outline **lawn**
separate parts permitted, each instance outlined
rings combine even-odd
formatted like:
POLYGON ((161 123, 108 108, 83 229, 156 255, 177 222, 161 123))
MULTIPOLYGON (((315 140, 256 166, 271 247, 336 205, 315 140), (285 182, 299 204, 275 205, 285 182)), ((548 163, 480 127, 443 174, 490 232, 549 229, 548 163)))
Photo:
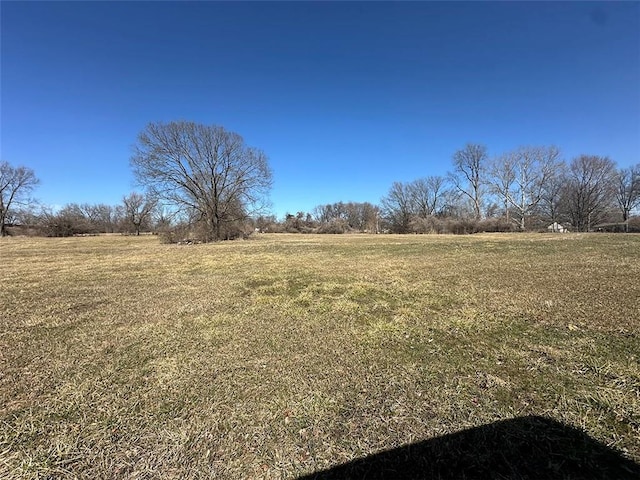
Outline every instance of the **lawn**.
MULTIPOLYGON (((282 235, 203 245, 163 245, 156 236, 107 236, 59 239, 0 238, 0 478, 297 478, 382 451, 512 419, 543 417, 574 428, 632 460, 640 463, 640 236, 599 234, 486 234, 467 236, 282 235)), ((576 451, 551 452, 550 467, 562 473, 563 464, 581 453, 576 451)), ((462 456, 478 457, 471 445, 462 456)))

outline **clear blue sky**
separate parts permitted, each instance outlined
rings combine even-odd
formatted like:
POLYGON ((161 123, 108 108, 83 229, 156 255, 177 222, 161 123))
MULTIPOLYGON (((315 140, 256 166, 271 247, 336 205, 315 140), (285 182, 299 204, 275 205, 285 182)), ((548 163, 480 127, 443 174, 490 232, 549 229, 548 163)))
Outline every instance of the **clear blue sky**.
POLYGON ((621 167, 640 162, 640 2, 575 3, 334 3, 94 2, 44 3, 2 1, 1 7, 1 160, 33 168, 42 182, 36 193, 44 204, 61 205, 71 202, 115 203, 135 188, 129 164, 132 143, 148 122, 179 120, 221 125, 242 135, 248 144, 266 151, 274 171, 273 212, 279 215, 337 201, 379 201, 393 183, 447 172, 452 154, 468 142, 484 143, 494 155, 520 145, 559 145, 567 159, 582 153, 611 156, 621 167))

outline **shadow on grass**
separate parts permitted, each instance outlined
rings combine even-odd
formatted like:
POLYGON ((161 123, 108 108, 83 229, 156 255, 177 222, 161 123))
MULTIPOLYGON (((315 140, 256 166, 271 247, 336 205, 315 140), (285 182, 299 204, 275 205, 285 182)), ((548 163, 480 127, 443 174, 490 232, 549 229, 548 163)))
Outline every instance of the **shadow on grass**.
POLYGON ((593 439, 581 431, 553 420, 536 416, 529 416, 494 423, 443 436, 372 455, 339 466, 302 477, 297 480, 328 479, 439 479, 443 480, 476 479, 640 479, 640 465, 624 457, 616 451, 593 439))

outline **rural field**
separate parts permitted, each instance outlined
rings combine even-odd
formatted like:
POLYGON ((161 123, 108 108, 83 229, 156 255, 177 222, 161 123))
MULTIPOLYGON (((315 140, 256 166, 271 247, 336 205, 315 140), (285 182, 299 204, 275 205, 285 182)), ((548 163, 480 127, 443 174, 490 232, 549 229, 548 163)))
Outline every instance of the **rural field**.
POLYGON ((334 477, 380 478, 385 469, 421 468, 436 478, 533 478, 551 473, 564 478, 636 478, 640 454, 640 236, 597 234, 483 234, 468 236, 282 235, 258 235, 249 240, 200 245, 163 245, 157 236, 105 236, 57 239, 9 237, 0 239, 0 478, 239 478, 294 479, 353 461, 351 469, 334 471, 334 477), (396 454, 365 460, 366 456, 392 449, 396 454))

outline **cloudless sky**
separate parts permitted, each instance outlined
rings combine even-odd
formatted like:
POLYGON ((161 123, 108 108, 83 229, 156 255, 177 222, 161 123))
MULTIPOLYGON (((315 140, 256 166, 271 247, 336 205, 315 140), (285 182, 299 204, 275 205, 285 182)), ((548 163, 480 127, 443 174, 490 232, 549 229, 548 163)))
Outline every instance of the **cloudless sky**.
POLYGON ((469 142, 486 144, 492 156, 521 145, 558 145, 567 159, 580 154, 607 155, 623 167, 640 162, 640 2, 329 3, 105 2, 1 2, 1 160, 33 168, 42 182, 35 195, 46 205, 63 205, 70 202, 115 204, 136 188, 129 164, 132 146, 148 122, 182 120, 221 125, 244 136, 246 143, 264 150, 274 171, 273 212, 280 216, 338 201, 379 201, 394 181, 409 181, 428 175, 444 175, 451 167, 451 155, 469 142))

